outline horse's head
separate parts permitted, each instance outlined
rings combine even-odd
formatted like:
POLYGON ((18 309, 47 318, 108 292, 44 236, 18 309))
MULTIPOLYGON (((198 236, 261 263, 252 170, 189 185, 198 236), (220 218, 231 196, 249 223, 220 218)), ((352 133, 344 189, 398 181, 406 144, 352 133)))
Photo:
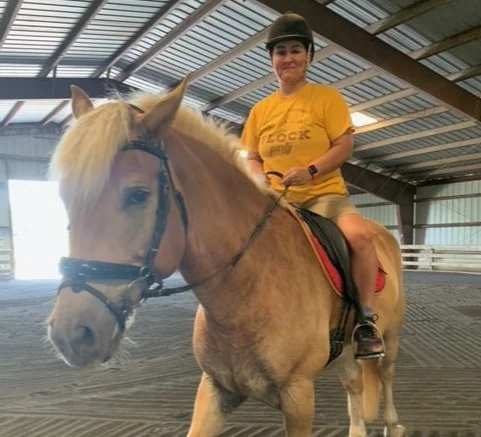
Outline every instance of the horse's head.
POLYGON ((186 82, 162 99, 146 103, 144 111, 123 101, 112 102, 95 109, 87 95, 80 89, 72 86, 72 107, 77 123, 64 137, 57 148, 52 160, 52 169, 59 179, 61 196, 68 213, 70 224, 70 256, 61 262, 63 280, 55 306, 49 318, 49 337, 69 365, 79 367, 108 360, 116 349, 129 323, 135 307, 142 299, 142 294, 154 278, 152 271, 158 277, 166 277, 179 268, 185 247, 186 213, 163 147, 162 139, 167 134, 182 100, 186 82))

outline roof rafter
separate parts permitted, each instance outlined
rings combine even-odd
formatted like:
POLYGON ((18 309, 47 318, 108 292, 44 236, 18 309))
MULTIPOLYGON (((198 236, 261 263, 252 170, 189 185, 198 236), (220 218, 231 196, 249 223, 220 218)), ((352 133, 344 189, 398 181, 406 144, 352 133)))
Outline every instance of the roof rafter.
POLYGON ((119 60, 135 45, 149 33, 166 17, 176 9, 183 0, 170 0, 147 22, 123 45, 99 67, 92 73, 91 77, 97 78, 114 65, 119 60))
POLYGON ((7 37, 11 27, 16 18, 24 0, 10 0, 7 4, 3 14, 3 18, 0 24, 0 49, 1 49, 7 37))
POLYGON ((75 84, 87 92, 91 98, 96 98, 105 97, 109 90, 116 90, 122 93, 126 93, 134 89, 127 85, 111 79, 95 78, 36 78, 14 77, 0 77, 0 100, 23 100, 46 99, 58 100, 71 98, 70 85, 75 84))
POLYGON ((463 154, 456 156, 445 158, 432 160, 423 162, 419 162, 398 167, 396 169, 401 172, 406 172, 409 170, 414 170, 423 169, 431 167, 438 167, 442 165, 460 162, 481 159, 481 152, 476 152, 478 153, 463 154))
POLYGON ((38 77, 47 77, 51 70, 57 66, 73 44, 74 44, 76 40, 86 28, 108 1, 109 0, 94 0, 92 3, 84 14, 72 29, 69 34, 60 45, 42 69, 38 75, 38 77))
MULTIPOLYGON (((254 81, 245 86, 244 86, 213 101, 208 103, 201 107, 201 111, 206 112, 223 105, 231 101, 239 98, 255 90, 271 83, 277 79, 274 73, 271 73, 254 81)), ((321 60, 330 57, 336 52, 337 48, 332 45, 330 45, 316 52, 313 59, 313 63, 319 62, 321 60)))
POLYGON ((408 175, 413 176, 420 179, 433 176, 440 175, 447 175, 452 174, 458 172, 463 172, 468 173, 474 171, 481 170, 481 162, 480 162, 469 165, 464 164, 460 166, 454 167, 444 167, 430 171, 416 172, 407 173, 408 175))
POLYGON ((372 24, 364 29, 373 35, 377 35, 407 22, 414 18, 418 17, 429 12, 434 9, 444 5, 453 1, 454 0, 421 0, 416 3, 391 15, 372 24))
POLYGON ((478 66, 471 67, 452 74, 446 77, 450 80, 454 82, 460 82, 477 76, 481 75, 481 65, 476 65, 478 66))
POLYGON ((448 109, 444 107, 441 106, 423 110, 422 110, 397 117, 381 121, 357 128, 356 129, 355 134, 358 135, 380 129, 399 124, 407 122, 411 120, 428 117, 442 113, 448 111, 448 109))
POLYGON ((44 126, 53 120, 57 114, 59 114, 70 102, 70 100, 65 100, 59 104, 48 114, 44 118, 40 123, 44 126))
POLYGON ((337 45, 372 64, 376 67, 403 81, 419 91, 430 95, 439 101, 441 105, 447 106, 463 113, 476 121, 481 121, 481 100, 477 97, 426 67, 409 56, 400 52, 388 44, 379 39, 325 7, 311 0, 285 0, 281 3, 277 0, 254 0, 281 14, 286 10, 291 10, 307 17, 317 17, 311 22, 312 30, 337 45))
POLYGON ((452 36, 441 41, 432 44, 409 53, 409 56, 417 60, 421 60, 452 49, 476 40, 481 39, 481 25, 476 27, 452 36))
POLYGON ((26 102, 22 101, 17 101, 12 108, 5 117, 2 122, 1 126, 4 127, 8 126, 14 119, 17 114, 24 104, 26 102))
POLYGON ((397 204, 407 204, 413 201, 413 197, 415 193, 415 187, 409 184, 369 170, 346 162, 341 169, 342 174, 345 180, 350 184, 390 202, 397 204))
POLYGON ((478 137, 465 140, 457 141, 449 143, 437 145, 406 151, 393 153, 385 155, 380 156, 383 162, 415 156, 447 150, 473 146, 477 145, 481 145, 481 141, 478 137))
POLYGON ((123 81, 135 73, 147 64, 151 60, 182 36, 202 21, 207 16, 223 5, 228 0, 208 0, 179 25, 146 51, 138 58, 125 70, 117 75, 115 79, 119 81, 123 81))
POLYGON ((479 125, 474 121, 464 121, 462 122, 425 130, 408 134, 366 144, 356 147, 356 152, 358 152, 381 148, 390 145, 427 137, 432 136, 463 129, 467 129, 479 125))

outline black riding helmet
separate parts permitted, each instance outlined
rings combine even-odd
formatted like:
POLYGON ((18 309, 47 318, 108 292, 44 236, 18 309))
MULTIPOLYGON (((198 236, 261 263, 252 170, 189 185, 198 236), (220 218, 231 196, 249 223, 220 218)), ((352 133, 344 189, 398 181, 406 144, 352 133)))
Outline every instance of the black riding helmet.
POLYGON ((272 57, 273 48, 279 42, 292 39, 300 41, 305 47, 307 52, 311 48, 311 62, 314 54, 314 39, 312 30, 306 20, 301 16, 291 12, 287 12, 277 19, 271 26, 269 30, 266 45, 266 47, 272 57))

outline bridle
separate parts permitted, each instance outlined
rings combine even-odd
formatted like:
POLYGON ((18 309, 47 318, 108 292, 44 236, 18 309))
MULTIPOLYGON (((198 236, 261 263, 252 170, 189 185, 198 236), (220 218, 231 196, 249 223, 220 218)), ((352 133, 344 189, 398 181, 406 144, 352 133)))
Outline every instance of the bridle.
POLYGON ((240 251, 225 265, 213 273, 194 283, 174 288, 164 288, 162 278, 157 278, 153 271, 154 262, 163 236, 166 229, 169 212, 169 194, 172 193, 183 223, 185 233, 187 233, 189 220, 183 196, 176 187, 173 179, 165 149, 165 145, 163 139, 158 142, 150 140, 131 141, 124 145, 120 151, 139 150, 154 156, 160 160, 160 168, 158 176, 158 202, 156 212, 155 225, 148 253, 142 266, 88 260, 64 257, 60 261, 59 270, 66 280, 59 285, 58 294, 68 286, 75 294, 84 291, 89 293, 101 301, 114 316, 120 329, 125 330, 127 318, 132 314, 134 307, 130 299, 123 299, 118 306, 102 292, 91 286, 88 282, 115 280, 129 281, 131 286, 140 282, 144 284, 141 294, 141 302, 153 297, 160 297, 185 292, 201 285, 230 268, 234 268, 253 242, 261 232, 274 210, 279 204, 285 192, 271 203, 266 209, 262 217, 255 227, 249 238, 240 251))

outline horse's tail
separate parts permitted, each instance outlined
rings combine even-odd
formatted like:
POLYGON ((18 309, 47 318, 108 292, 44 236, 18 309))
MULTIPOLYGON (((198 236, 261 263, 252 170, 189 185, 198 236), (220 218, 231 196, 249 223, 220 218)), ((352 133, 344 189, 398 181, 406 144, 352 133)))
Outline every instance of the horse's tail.
POLYGON ((378 417, 381 392, 381 384, 379 364, 377 360, 362 360, 361 362, 363 389, 362 400, 363 406, 364 420, 367 422, 373 421, 378 417))

